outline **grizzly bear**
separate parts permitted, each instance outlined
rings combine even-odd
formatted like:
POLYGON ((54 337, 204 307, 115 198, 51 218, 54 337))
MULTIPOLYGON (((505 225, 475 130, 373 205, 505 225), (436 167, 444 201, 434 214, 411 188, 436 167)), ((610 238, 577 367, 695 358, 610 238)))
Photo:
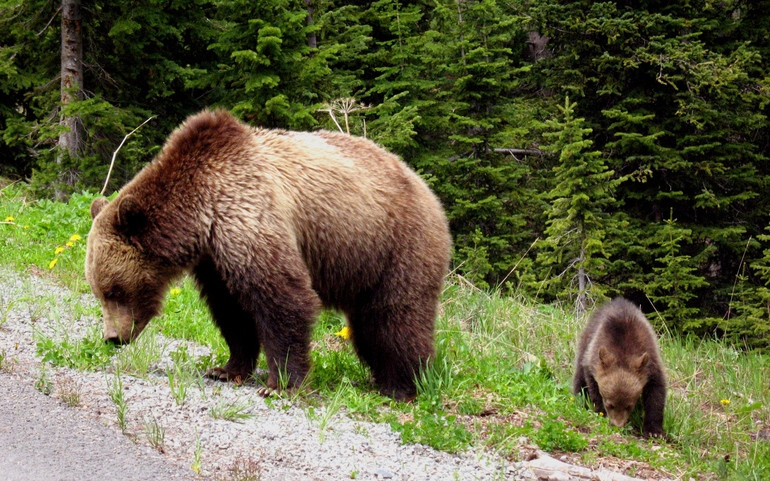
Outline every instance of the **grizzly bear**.
POLYGON ((572 391, 578 396, 585 389, 597 412, 606 414, 611 424, 621 427, 626 424, 640 396, 644 413, 643 432, 645 437, 662 437, 664 409, 666 396, 666 382, 664 368, 659 351, 656 335, 641 310, 624 298, 616 298, 599 309, 594 313, 581 336, 578 347, 576 369, 572 391))
POLYGON ((112 202, 98 197, 91 206, 93 222, 87 243, 86 277, 103 310, 105 340, 123 344, 133 340, 159 311, 169 283, 183 273, 191 273, 231 353, 227 364, 208 373, 212 378, 241 382, 254 372, 260 350, 264 351, 268 367, 268 389, 279 389, 279 374, 288 387, 297 387, 308 374, 312 323, 322 307, 338 309, 346 315, 356 353, 369 368, 382 394, 408 401, 416 396, 415 376, 434 354, 433 337, 439 297, 450 260, 451 240, 444 210, 426 183, 401 160, 367 139, 325 131, 311 133, 251 128, 225 111, 217 110, 194 114, 172 133, 157 157, 124 186, 112 202))

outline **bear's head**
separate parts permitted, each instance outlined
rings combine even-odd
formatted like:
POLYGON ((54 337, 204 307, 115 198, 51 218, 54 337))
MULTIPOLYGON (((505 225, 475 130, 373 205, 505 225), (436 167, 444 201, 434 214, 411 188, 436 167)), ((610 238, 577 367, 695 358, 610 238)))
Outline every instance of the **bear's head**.
POLYGON ((599 350, 599 366, 595 373, 595 377, 609 421, 613 426, 622 427, 627 423, 648 379, 647 368, 649 361, 649 356, 647 352, 634 356, 626 363, 621 363, 609 350, 602 346, 599 350))
POLYGON ((144 243, 144 235, 147 229, 147 218, 139 202, 133 196, 119 196, 113 203, 103 198, 96 198, 91 206, 92 226, 88 237, 85 270, 87 279, 94 294, 103 306, 104 340, 120 344, 127 343, 136 338, 162 307, 162 300, 173 275, 168 266, 159 258, 150 254, 144 243))

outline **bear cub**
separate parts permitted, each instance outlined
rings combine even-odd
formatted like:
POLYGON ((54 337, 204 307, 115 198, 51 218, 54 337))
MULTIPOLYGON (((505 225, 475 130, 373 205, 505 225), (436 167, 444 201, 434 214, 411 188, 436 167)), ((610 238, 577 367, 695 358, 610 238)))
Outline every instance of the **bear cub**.
POLYGON ((666 379, 655 332, 641 310, 624 298, 617 298, 603 306, 594 313, 581 336, 578 347, 576 369, 573 384, 573 391, 577 396, 585 390, 596 411, 605 414, 613 425, 621 427, 626 424, 640 397, 644 413, 643 433, 645 437, 664 437, 663 422, 666 393, 666 379))

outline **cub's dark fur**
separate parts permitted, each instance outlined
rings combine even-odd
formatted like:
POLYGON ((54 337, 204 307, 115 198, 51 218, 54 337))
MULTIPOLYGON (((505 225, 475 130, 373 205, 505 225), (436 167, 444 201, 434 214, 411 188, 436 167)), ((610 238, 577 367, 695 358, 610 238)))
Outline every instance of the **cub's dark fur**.
POLYGON ((576 368, 572 391, 577 395, 585 389, 596 410, 605 414, 613 425, 622 426, 626 424, 640 396, 644 412, 643 435, 648 436, 663 436, 663 422, 666 393, 665 373, 654 331, 642 312, 626 299, 616 298, 602 307, 593 314, 581 337, 578 348, 576 368))

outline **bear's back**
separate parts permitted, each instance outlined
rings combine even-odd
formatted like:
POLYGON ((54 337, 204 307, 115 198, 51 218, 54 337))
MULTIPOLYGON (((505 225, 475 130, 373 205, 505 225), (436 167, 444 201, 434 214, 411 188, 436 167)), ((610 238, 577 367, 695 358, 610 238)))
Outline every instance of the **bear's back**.
POLYGON ((579 357, 586 366, 597 366, 599 348, 604 346, 622 366, 626 367, 627 361, 634 359, 647 351, 654 363, 659 363, 659 350, 657 342, 657 337, 651 325, 642 312, 628 300, 621 298, 616 298, 595 312, 585 330, 581 339, 579 357))
POLYGON ((301 252, 314 280, 314 287, 325 300, 334 305, 344 305, 349 297, 377 282, 383 270, 393 258, 403 258, 403 250, 415 256, 411 262, 437 266, 435 275, 442 276, 449 263, 451 244, 447 221, 442 206, 425 182, 400 159, 369 140, 334 132, 320 131, 311 133, 289 132, 285 137, 296 151, 295 161, 278 184, 289 184, 287 191, 295 196, 291 201, 294 222, 292 226, 301 252))

